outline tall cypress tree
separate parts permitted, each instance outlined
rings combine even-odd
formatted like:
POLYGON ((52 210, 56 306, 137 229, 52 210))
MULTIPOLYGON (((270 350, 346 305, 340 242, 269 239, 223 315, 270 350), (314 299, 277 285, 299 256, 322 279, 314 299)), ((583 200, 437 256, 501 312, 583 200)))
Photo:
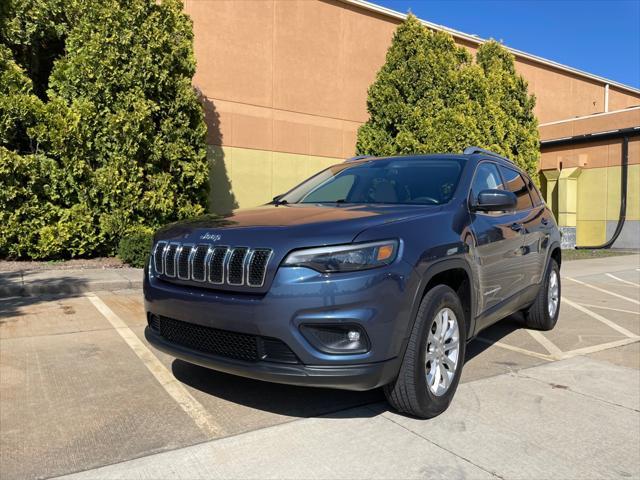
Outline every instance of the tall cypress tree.
POLYGON ((538 155, 538 138, 537 125, 533 110, 535 99, 527 93, 527 83, 515 71, 513 56, 497 42, 488 42, 479 47, 476 64, 466 49, 456 45, 449 33, 430 31, 412 14, 396 30, 386 57, 386 61, 369 89, 367 105, 370 119, 359 128, 356 149, 358 154, 384 155, 426 153, 458 153, 468 145, 477 145, 507 155, 531 173, 535 173, 538 155))
POLYGON ((135 229, 155 227, 167 222, 205 212, 209 167, 206 157, 204 114, 191 82, 195 69, 192 26, 179 0, 33 0, 4 3, 0 11, 0 187, 0 256, 43 258, 113 254, 120 238, 135 229), (51 38, 64 42, 64 49, 47 50, 51 38))

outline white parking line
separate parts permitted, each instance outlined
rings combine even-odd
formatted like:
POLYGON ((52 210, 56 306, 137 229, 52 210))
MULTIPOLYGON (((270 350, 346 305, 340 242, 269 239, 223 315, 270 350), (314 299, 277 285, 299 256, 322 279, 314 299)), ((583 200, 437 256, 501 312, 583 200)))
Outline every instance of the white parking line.
POLYGON ((519 353, 548 361, 552 361, 556 359, 551 356, 531 351, 504 343, 500 342, 496 342, 486 338, 478 336, 474 339, 476 340, 489 345, 494 345, 501 348, 519 353))
POLYGON ((629 310, 621 309, 610 307, 599 305, 588 304, 581 302, 578 303, 578 304, 585 307, 595 308, 608 310, 625 313, 628 313, 636 315, 640 315, 640 310, 635 311, 629 310))
POLYGON ((640 284, 633 282, 625 280, 609 273, 606 273, 607 276, 622 283, 627 284, 631 286, 640 287, 640 284))
POLYGON ((562 302, 582 312, 603 323, 613 329, 626 336, 630 338, 637 338, 638 336, 632 332, 620 326, 608 319, 584 307, 579 304, 572 301, 565 297, 562 297, 562 302))
POLYGON ((559 358, 562 356, 563 352, 540 332, 536 330, 527 330, 528 333, 549 352, 550 355, 555 358, 559 358))
POLYGON ((214 419, 205 409, 155 356, 149 349, 135 334, 120 317, 115 314, 97 295, 87 292, 86 297, 94 306, 111 324, 116 331, 140 359, 155 378, 166 391, 205 434, 217 437, 224 433, 223 429, 216 423, 214 419))
POLYGON ((592 289, 608 294, 636 304, 640 305, 640 301, 621 295, 617 294, 617 293, 594 286, 573 278, 571 277, 565 277, 566 279, 577 283, 585 286, 592 289))
POLYGON ((571 358, 576 356, 589 354, 594 353, 601 351, 626 345, 635 343, 640 341, 640 337, 636 336, 635 338, 631 338, 623 339, 616 341, 591 346, 573 350, 563 353, 562 358, 563 359, 571 358))

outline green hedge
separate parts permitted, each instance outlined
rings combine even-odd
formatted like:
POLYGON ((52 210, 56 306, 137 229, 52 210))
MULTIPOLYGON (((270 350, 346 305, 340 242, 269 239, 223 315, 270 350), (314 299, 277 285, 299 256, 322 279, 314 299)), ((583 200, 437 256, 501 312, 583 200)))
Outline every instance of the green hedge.
POLYGON ((485 42, 478 48, 475 61, 465 48, 457 45, 449 33, 431 31, 414 16, 410 15, 396 30, 385 61, 369 91, 367 105, 370 118, 358 131, 357 154, 387 155, 423 153, 460 153, 467 146, 473 145, 490 149, 513 160, 537 179, 537 164, 539 156, 539 139, 536 118, 534 114, 535 98, 528 94, 526 80, 516 73, 513 55, 496 41, 485 42))
POLYGON ((118 247, 118 257, 124 262, 133 267, 143 268, 150 253, 152 242, 152 231, 138 228, 132 231, 124 236, 120 241, 118 247))
POLYGON ((200 101, 190 82, 195 71, 192 25, 179 0, 97 0, 89 2, 73 0, 35 0, 27 2, 9 2, 0 12, 0 214, 0 257, 45 259, 114 254, 122 237, 139 225, 151 229, 171 221, 204 213, 206 204, 209 167, 206 157, 204 116, 200 101))

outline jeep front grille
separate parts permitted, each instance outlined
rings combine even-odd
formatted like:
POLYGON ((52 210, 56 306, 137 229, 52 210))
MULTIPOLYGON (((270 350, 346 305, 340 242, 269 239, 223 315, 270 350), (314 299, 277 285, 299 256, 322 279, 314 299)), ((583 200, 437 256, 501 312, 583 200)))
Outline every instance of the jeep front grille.
POLYGON ((267 266, 272 254, 272 249, 260 248, 217 246, 202 244, 196 245, 173 242, 159 241, 154 247, 152 253, 152 262, 155 271, 159 276, 171 279, 187 280, 214 285, 245 286, 258 288, 264 285, 267 266))
POLYGON ((229 257, 227 272, 227 283, 230 285, 243 285, 244 281, 245 261, 248 249, 246 248, 235 248, 231 250, 229 257))
POLYGON ((178 244, 174 243, 170 243, 165 247, 164 252, 164 275, 171 278, 175 277, 175 263, 178 244))

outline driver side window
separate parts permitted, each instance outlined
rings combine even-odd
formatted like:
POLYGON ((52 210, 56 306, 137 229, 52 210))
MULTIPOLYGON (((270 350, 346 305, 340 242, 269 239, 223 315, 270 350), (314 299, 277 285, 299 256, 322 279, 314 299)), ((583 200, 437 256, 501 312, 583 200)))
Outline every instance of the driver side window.
POLYGON ((483 162, 477 167, 471 188, 471 197, 474 203, 477 201, 477 196, 481 191, 489 189, 498 189, 503 190, 502 179, 495 164, 487 162, 483 162))

